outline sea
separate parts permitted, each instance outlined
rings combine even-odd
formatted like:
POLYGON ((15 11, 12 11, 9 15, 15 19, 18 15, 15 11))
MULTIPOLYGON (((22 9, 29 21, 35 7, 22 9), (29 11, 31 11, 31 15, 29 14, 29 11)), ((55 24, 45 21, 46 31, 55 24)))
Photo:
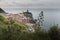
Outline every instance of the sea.
POLYGON ((27 11, 27 9, 29 10, 29 13, 30 11, 33 15, 34 20, 35 19, 39 18, 38 17, 41 12, 42 11, 43 11, 44 17, 43 25, 42 28, 47 29, 48 29, 54 25, 58 25, 59 28, 60 26, 60 9, 54 8, 2 8, 8 13, 8 12, 11 13, 21 13, 27 11))

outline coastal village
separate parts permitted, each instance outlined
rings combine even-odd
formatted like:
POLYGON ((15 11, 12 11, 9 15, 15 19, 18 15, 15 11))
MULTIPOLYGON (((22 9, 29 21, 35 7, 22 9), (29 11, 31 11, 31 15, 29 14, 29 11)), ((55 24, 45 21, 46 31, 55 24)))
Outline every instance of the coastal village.
POLYGON ((2 9, 0 7, 0 15, 4 16, 6 18, 11 21, 16 21, 20 23, 22 23, 26 25, 28 29, 33 31, 35 30, 31 27, 37 22, 33 19, 33 16, 31 12, 30 13, 28 9, 26 12, 19 13, 17 14, 7 13, 2 9))
POLYGON ((38 19, 34 19, 32 14, 31 11, 30 13, 28 9, 26 12, 19 13, 13 14, 15 13, 6 13, 1 7, 0 9, 0 15, 4 16, 6 18, 11 21, 15 21, 19 23, 21 23, 25 25, 26 25, 27 29, 30 31, 34 31, 33 25, 37 24, 41 26, 43 26, 44 16, 43 15, 43 11, 41 11, 41 13, 39 15, 38 19), (37 20, 38 20, 38 21, 37 22, 37 20))

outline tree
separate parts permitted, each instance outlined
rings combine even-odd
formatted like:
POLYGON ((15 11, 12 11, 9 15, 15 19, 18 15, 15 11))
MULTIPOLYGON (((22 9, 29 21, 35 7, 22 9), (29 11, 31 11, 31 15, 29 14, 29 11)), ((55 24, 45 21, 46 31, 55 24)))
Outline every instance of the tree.
POLYGON ((38 17, 38 22, 39 26, 43 26, 44 17, 43 12, 42 10, 38 17))
POLYGON ((52 40, 59 40, 58 28, 59 27, 55 25, 53 26, 52 26, 48 32, 48 34, 51 39, 52 40))
POLYGON ((33 25, 35 30, 36 31, 41 30, 41 26, 43 26, 44 17, 43 12, 42 10, 38 17, 37 21, 35 25, 33 25))

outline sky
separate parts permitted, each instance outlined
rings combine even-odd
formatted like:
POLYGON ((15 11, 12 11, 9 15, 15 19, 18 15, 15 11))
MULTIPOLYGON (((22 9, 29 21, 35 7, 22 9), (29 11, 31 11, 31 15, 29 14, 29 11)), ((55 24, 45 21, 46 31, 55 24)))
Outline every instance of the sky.
POLYGON ((60 0, 0 0, 0 7, 3 8, 60 8, 60 0))

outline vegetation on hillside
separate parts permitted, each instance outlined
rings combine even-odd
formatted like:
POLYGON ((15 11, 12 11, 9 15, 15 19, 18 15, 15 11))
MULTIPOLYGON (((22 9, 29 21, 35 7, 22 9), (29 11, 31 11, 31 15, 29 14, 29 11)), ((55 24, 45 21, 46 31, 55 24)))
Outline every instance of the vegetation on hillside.
POLYGON ((0 15, 0 27, 5 29, 5 27, 8 28, 9 26, 12 27, 17 27, 23 30, 26 30, 26 26, 24 24, 16 22, 17 21, 12 21, 11 19, 11 21, 4 17, 0 15))
POLYGON ((10 21, 2 16, 0 14, 0 40, 60 40, 60 29, 59 31, 58 26, 55 26, 55 25, 51 27, 48 31, 45 31, 41 30, 41 27, 37 25, 38 26, 35 25, 33 26, 35 30, 35 32, 27 32, 27 29, 25 25, 21 23, 19 23, 15 21, 10 21))

